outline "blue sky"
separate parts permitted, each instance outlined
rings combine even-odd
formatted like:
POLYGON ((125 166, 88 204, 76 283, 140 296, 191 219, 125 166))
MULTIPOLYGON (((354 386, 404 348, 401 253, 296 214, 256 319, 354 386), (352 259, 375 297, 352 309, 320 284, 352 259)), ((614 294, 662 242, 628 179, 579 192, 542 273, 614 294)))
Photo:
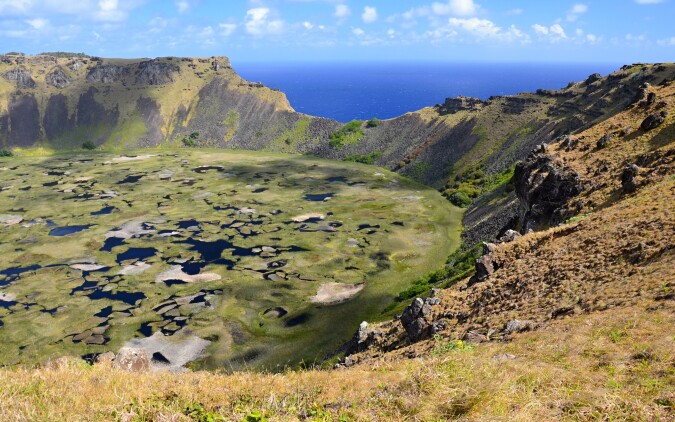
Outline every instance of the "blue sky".
POLYGON ((0 0, 0 50, 33 54, 45 51, 73 51, 108 57, 197 56, 226 55, 236 61, 410 61, 414 60, 499 62, 507 61, 610 62, 614 63, 675 61, 675 0, 589 0, 585 1, 545 0, 439 0, 435 1, 375 0, 61 0, 0 0))

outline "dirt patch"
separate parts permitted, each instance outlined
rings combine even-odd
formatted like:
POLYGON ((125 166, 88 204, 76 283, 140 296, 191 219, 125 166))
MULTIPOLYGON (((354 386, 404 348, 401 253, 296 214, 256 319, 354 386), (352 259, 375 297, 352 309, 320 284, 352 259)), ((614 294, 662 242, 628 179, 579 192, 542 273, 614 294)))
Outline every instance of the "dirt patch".
POLYGON ((333 282, 329 282, 321 285, 316 295, 310 299, 312 303, 322 305, 334 305, 346 302, 354 297, 363 290, 366 284, 362 283, 353 285, 333 282))

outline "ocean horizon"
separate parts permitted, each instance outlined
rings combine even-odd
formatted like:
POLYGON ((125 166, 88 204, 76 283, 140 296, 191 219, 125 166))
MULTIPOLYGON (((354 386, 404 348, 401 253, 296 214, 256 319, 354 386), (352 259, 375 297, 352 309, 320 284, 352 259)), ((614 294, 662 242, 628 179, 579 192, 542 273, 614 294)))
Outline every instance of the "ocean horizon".
POLYGON ((242 77, 250 81, 260 82, 267 86, 284 92, 295 111, 315 116, 331 118, 344 123, 355 119, 364 120, 373 118, 388 119, 443 102, 447 97, 466 96, 486 99, 491 96, 512 95, 524 92, 533 92, 539 89, 562 89, 569 83, 584 80, 592 73, 608 74, 620 68, 623 64, 609 63, 494 63, 386 62, 339 62, 286 63, 236 62, 232 65, 242 77))

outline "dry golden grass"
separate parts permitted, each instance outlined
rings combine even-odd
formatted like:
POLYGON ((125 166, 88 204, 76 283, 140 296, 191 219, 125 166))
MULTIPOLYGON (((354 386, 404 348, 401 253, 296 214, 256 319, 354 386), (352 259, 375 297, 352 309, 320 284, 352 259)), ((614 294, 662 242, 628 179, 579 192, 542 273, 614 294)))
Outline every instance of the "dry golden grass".
POLYGON ((475 347, 451 348, 446 340, 429 340, 431 353, 423 358, 412 359, 374 360, 365 365, 333 371, 310 371, 269 374, 242 372, 230 375, 202 372, 183 374, 155 373, 128 373, 101 366, 92 367, 76 362, 59 365, 54 369, 6 369, 0 371, 0 420, 16 421, 139 420, 175 421, 190 420, 255 420, 258 413, 269 420, 317 420, 321 421, 356 420, 382 421, 403 420, 426 421, 455 419, 492 421, 571 420, 672 420, 675 399, 674 346, 675 321, 671 309, 648 311, 638 308, 624 308, 557 321, 546 330, 519 335, 511 343, 486 343, 475 347))

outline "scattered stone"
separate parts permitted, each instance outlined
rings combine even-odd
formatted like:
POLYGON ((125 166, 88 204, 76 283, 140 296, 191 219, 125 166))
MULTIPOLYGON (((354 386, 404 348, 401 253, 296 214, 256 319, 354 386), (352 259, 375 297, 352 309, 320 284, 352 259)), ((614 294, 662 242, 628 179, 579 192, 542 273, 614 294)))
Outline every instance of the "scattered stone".
POLYGON ((288 314, 288 311, 281 307, 276 307, 267 309, 263 312, 263 316, 267 317, 268 318, 280 318, 288 314))
POLYGON ((310 220, 324 220, 325 218, 324 214, 318 213, 308 213, 310 214, 305 214, 297 216, 292 218, 292 221, 297 223, 304 222, 310 220))
POLYGON ((9 226, 18 224, 22 222, 23 221, 23 217, 19 215, 14 215, 7 214, 3 215, 0 215, 0 224, 4 224, 5 226, 9 226))
POLYGON ((156 276, 155 282, 162 282, 170 280, 179 280, 187 283, 208 282, 222 279, 220 275, 213 273, 205 273, 193 275, 190 275, 184 272, 183 271, 181 265, 176 265, 165 271, 156 276))
POLYGON ((17 297, 16 296, 16 295, 9 293, 0 292, 0 301, 5 302, 16 302, 17 297))
POLYGON ((105 238, 116 238, 127 239, 147 234, 152 234, 157 231, 152 229, 147 229, 144 227, 148 224, 139 220, 133 220, 125 223, 116 230, 109 231, 105 234, 105 238))
POLYGON ((70 268, 81 271, 86 272, 98 271, 107 267, 104 265, 97 264, 93 263, 79 263, 81 264, 76 264, 70 265, 70 268))
POLYGON ((363 290, 366 284, 362 283, 352 285, 341 283, 332 282, 328 283, 325 283, 321 285, 316 295, 310 298, 310 301, 315 304, 322 305, 335 305, 346 302, 351 299, 363 290))
POLYGON ((349 238, 346 243, 347 243, 347 246, 350 247, 354 248, 359 246, 359 244, 360 244, 358 240, 353 238, 349 238))
POLYGON ((97 334, 95 334, 83 340, 83 343, 91 345, 101 345, 105 344, 106 340, 104 336, 97 334))
POLYGON ((214 196, 214 194, 210 192, 204 192, 204 193, 192 195, 192 199, 197 200, 201 200, 209 198, 213 196, 214 196))
POLYGON ((515 355, 506 353, 502 353, 504 354, 499 354, 492 357, 493 360, 499 363, 502 363, 511 360, 515 359, 516 357, 515 355))
POLYGON ((621 176, 621 182, 624 193, 631 193, 636 191, 637 187, 637 183, 636 178, 639 172, 639 167, 634 164, 629 164, 623 169, 621 176))
MULTIPOLYGON (((174 372, 181 372, 185 371, 184 365, 202 356, 204 351, 210 342, 194 335, 190 329, 183 329, 170 336, 166 336, 159 331, 155 333, 150 337, 133 339, 126 343, 124 348, 120 352, 125 349, 142 356, 142 361, 146 367, 152 370, 168 370, 174 372), (162 354, 161 362, 153 361, 151 357, 156 356, 156 353, 162 354)), ((115 361, 119 360, 119 354, 115 361)))
POLYGON ((648 116, 641 124, 641 128, 646 131, 654 129, 661 125, 665 120, 668 114, 665 110, 660 112, 656 112, 648 116))
POLYGON ((509 333, 518 333, 531 330, 534 325, 532 321, 526 320, 519 320, 515 319, 510 321, 506 323, 505 330, 509 333))
POLYGON ((503 236, 499 238, 499 242, 506 243, 511 242, 521 237, 521 234, 514 230, 509 229, 505 232, 503 236))
POLYGON ((93 362, 98 365, 112 365, 113 362, 115 358, 115 354, 110 351, 108 351, 103 353, 96 355, 93 362))
POLYGON ((141 274, 151 268, 152 266, 142 261, 138 261, 134 263, 126 266, 119 270, 118 275, 137 275, 141 274))
POLYGON ((112 161, 116 163, 123 162, 136 161, 148 159, 157 156, 153 154, 145 154, 147 155, 131 156, 122 156, 113 158, 112 161))
POLYGON ((247 207, 243 207, 237 211, 237 213, 242 214, 257 214, 257 210, 252 208, 247 207))
POLYGON ((604 135, 597 141, 597 145, 596 143, 598 149, 602 149, 606 147, 612 140, 613 138, 613 134, 609 133, 608 133, 604 135))

